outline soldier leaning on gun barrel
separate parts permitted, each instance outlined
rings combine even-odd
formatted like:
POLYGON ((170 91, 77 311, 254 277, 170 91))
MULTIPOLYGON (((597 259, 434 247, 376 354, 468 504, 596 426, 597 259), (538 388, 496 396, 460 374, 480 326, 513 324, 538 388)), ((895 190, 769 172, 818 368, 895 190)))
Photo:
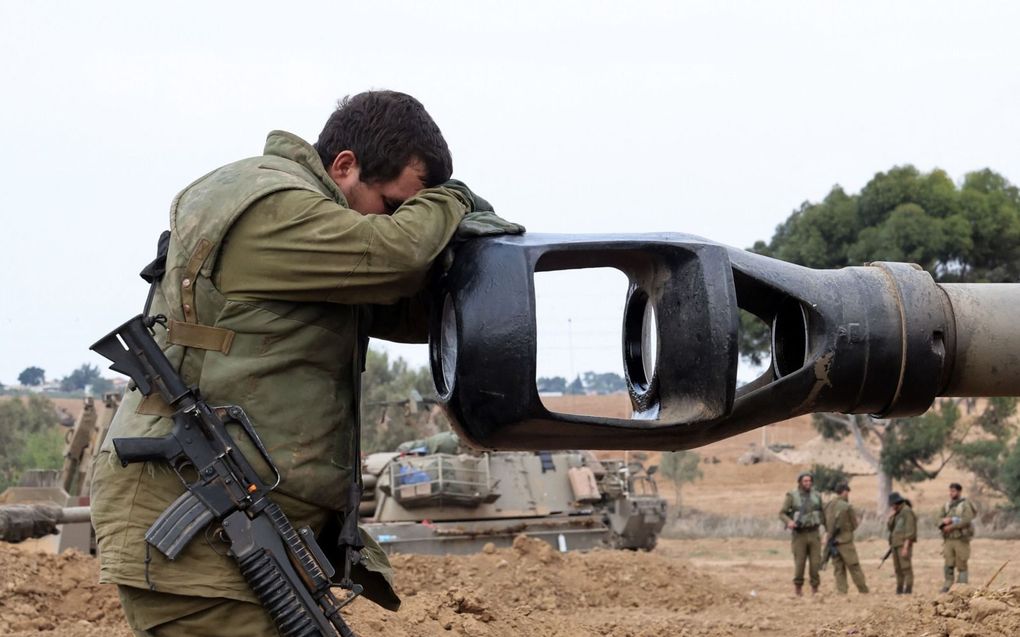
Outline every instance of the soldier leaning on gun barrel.
POLYGON ((809 574, 812 594, 817 593, 820 584, 821 542, 819 528, 824 522, 823 513, 823 503, 820 496, 813 488, 813 475, 807 472, 798 475, 797 482, 798 486, 786 494, 782 508, 779 514, 780 518, 791 532, 791 546, 795 563, 794 580, 795 594, 800 597, 803 593, 805 562, 809 562, 809 574))
MULTIPOLYGON (((323 531, 348 514, 346 497, 358 469, 359 379, 369 336, 424 343, 426 316, 421 292, 433 263, 453 239, 524 230, 495 216, 486 202, 451 177, 452 158, 439 128, 417 100, 400 92, 373 91, 345 98, 328 120, 315 146, 287 132, 270 132, 263 155, 220 167, 186 188, 174 201, 165 273, 155 290, 152 313, 168 316, 172 326, 162 346, 187 384, 197 384, 210 403, 240 405, 246 410, 283 477, 272 498, 296 527, 312 526, 326 551, 331 549, 323 531)), ((101 582, 117 584, 129 624, 138 636, 278 635, 277 630, 214 528, 190 543, 173 563, 147 545, 143 534, 185 489, 167 463, 141 462, 122 467, 113 453, 112 439, 164 435, 171 427, 166 404, 142 398, 130 391, 112 424, 96 464, 92 490, 92 517, 101 554, 101 582)), ((400 604, 390 585, 390 566, 382 550, 363 532, 365 547, 354 575, 367 598, 393 610, 400 604)))
POLYGON ((835 488, 836 497, 826 504, 824 511, 825 517, 825 527, 828 535, 825 548, 833 547, 834 551, 831 557, 837 592, 841 594, 848 594, 847 570, 860 593, 868 593, 869 591, 854 543, 854 531, 859 523, 858 516, 849 501, 850 486, 845 482, 839 482, 835 488))
POLYGON ((939 525, 943 538, 943 546, 942 553, 945 561, 944 572, 944 582, 941 592, 947 592, 954 582, 954 568, 957 576, 956 582, 963 584, 968 583, 968 562, 970 555, 970 541, 974 534, 972 522, 976 514, 976 509, 972 503, 962 496, 962 486, 958 483, 950 483, 949 488, 949 501, 942 507, 942 518, 939 525))
POLYGON ((917 539, 917 531, 916 518, 910 502, 902 497, 898 492, 894 492, 889 495, 888 502, 892 509, 889 514, 887 525, 889 536, 890 552, 892 556, 897 581, 896 594, 912 594, 913 577, 912 566, 912 548, 917 539))

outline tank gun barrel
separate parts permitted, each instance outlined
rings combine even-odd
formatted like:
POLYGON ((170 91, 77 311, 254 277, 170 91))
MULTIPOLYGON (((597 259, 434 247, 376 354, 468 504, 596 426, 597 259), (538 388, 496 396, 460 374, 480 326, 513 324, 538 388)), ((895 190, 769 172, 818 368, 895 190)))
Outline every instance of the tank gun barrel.
POLYGON ((430 354, 433 375, 442 402, 462 435, 474 445, 494 449, 682 449, 703 445, 762 425, 813 412, 869 413, 886 418, 923 414, 938 396, 1020 396, 1020 322, 1011 317, 1020 305, 1020 284, 938 284, 917 265, 887 262, 833 270, 813 270, 683 234, 619 235, 531 235, 475 240, 459 248, 457 260, 437 290, 431 319, 430 354), (534 278, 536 272, 614 266, 630 279, 619 341, 634 415, 630 420, 553 413, 542 404, 536 386, 537 353, 534 278), (736 379, 741 309, 759 317, 771 330, 771 364, 759 378, 739 387, 736 379))
POLYGON ((956 344, 953 365, 946 385, 939 394, 943 396, 1020 396, 1020 291, 1020 284, 943 284, 939 286, 948 297, 953 314, 956 344))

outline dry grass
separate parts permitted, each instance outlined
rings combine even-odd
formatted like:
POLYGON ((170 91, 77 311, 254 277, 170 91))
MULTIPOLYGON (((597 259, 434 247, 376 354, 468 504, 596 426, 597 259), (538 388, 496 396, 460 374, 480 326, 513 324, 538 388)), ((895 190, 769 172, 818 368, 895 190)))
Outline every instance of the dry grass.
MULTIPOLYGON (((663 530, 662 537, 677 539, 728 538, 778 539, 790 537, 788 532, 777 517, 723 515, 683 507, 678 516, 671 510, 671 520, 663 530)), ((983 517, 976 527, 976 537, 994 539, 1020 539, 1020 516, 1012 512, 1000 511, 983 517)), ((885 538, 887 532, 884 520, 875 515, 865 515, 855 533, 855 539, 885 538)), ((934 515, 927 514, 918 516, 918 533, 920 539, 939 539, 940 535, 937 528, 938 519, 934 515)))

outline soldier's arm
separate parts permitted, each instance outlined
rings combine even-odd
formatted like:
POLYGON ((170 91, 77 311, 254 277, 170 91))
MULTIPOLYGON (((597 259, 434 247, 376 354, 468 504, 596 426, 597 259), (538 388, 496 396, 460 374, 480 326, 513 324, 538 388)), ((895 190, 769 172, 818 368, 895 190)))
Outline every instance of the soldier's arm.
POLYGON ((412 297, 402 299, 396 303, 389 305, 375 304, 367 307, 368 322, 367 327, 367 332, 370 337, 404 343, 426 343, 428 339, 428 307, 426 294, 422 292, 412 297))
POLYGON ((279 300, 352 304, 390 304, 419 292, 432 263, 449 242, 466 210, 463 200, 447 188, 429 188, 421 191, 405 202, 391 215, 363 215, 313 191, 289 190, 268 195, 251 206, 235 223, 227 237, 217 270, 216 283, 223 293, 233 300, 279 300))
POLYGON ((908 542, 912 542, 916 541, 917 533, 916 520, 916 516, 911 509, 908 509, 908 513, 905 519, 904 532, 908 542))
POLYGON ((785 524, 790 524, 795 522, 790 514, 793 508, 793 498, 788 492, 784 498, 784 502, 782 508, 779 513, 780 520, 785 524))

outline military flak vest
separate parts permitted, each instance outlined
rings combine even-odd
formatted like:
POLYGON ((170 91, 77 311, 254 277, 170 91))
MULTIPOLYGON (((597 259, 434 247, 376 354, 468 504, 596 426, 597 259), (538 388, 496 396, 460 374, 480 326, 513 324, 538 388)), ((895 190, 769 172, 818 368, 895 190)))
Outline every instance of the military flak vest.
POLYGON ((790 492, 793 501, 792 508, 786 513, 796 523, 796 530, 811 530, 816 529, 824 523, 822 503, 819 495, 813 490, 805 496, 799 488, 790 492))
MULTIPOLYGON (((166 315, 168 330, 156 330, 157 342, 188 384, 199 386, 210 404, 237 404, 243 406, 283 476, 279 491, 328 509, 341 510, 355 470, 357 416, 356 389, 359 378, 361 353, 357 306, 332 303, 235 301, 225 298, 215 286, 214 273, 219 250, 232 225, 255 201, 275 192, 293 189, 312 190, 332 199, 336 196, 301 159, 314 149, 286 133, 273 133, 265 155, 246 159, 219 168, 186 187, 171 205, 171 235, 163 276, 152 296, 150 313, 166 315), (270 152, 275 139, 280 155, 270 152)), ((112 451, 112 438, 166 435, 172 426, 166 406, 157 400, 142 400, 138 392, 128 392, 103 447, 112 451)), ((256 457, 256 452, 245 439, 237 442, 247 457, 256 457)))

